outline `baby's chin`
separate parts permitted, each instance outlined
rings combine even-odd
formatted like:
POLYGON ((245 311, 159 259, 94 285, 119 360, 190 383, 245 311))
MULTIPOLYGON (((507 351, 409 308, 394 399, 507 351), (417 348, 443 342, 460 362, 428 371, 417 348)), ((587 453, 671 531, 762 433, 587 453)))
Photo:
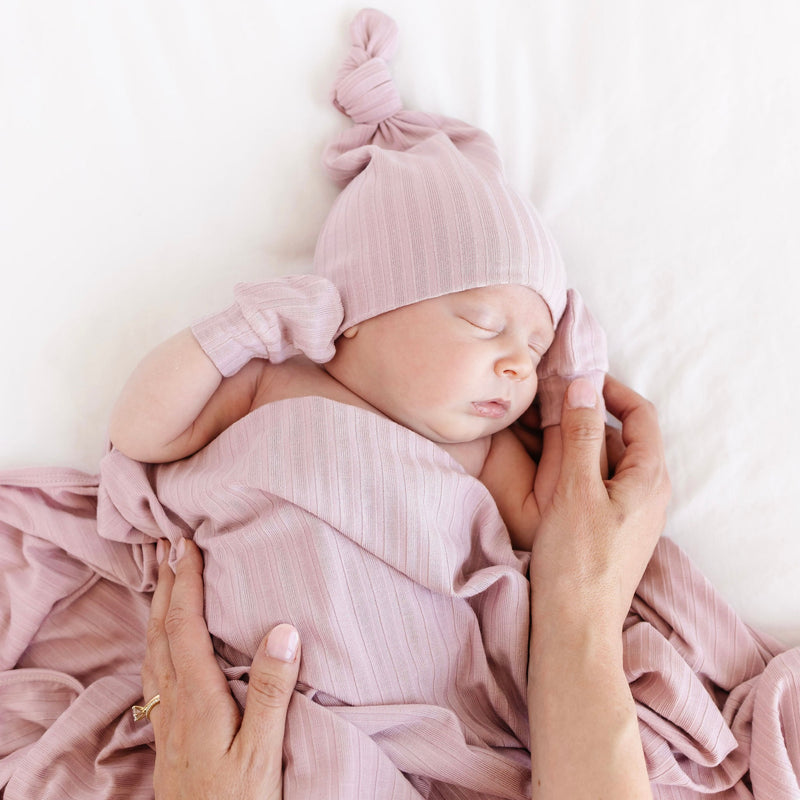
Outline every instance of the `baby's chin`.
POLYGON ((428 424, 420 423, 410 424, 397 420, 401 424, 438 445, 451 445, 466 444, 480 440, 492 435, 506 428, 511 424, 508 420, 494 421, 478 418, 469 418, 466 422, 460 423, 437 424, 433 422, 428 424))

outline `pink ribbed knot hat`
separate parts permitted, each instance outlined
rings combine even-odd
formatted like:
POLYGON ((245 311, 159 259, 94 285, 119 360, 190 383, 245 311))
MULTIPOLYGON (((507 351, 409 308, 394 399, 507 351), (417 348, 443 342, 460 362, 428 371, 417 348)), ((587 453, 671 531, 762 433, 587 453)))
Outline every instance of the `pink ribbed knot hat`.
POLYGON ((325 150, 324 164, 335 181, 343 187, 319 234, 314 259, 315 272, 329 279, 340 292, 345 315, 340 331, 371 317, 405 305, 446 294, 489 285, 520 284, 536 290, 547 303, 556 326, 566 305, 565 273, 557 245, 533 206, 507 184, 496 146, 488 134, 461 121, 432 114, 404 109, 387 66, 399 42, 396 22, 375 9, 363 9, 351 23, 352 48, 337 75, 332 93, 333 104, 355 122, 325 150))

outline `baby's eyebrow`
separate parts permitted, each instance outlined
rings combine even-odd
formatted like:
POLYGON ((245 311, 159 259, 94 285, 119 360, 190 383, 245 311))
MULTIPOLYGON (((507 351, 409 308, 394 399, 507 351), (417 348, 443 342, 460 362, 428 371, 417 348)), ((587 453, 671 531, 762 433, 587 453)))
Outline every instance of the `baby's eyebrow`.
POLYGON ((472 314, 490 318, 498 321, 505 320, 506 316, 501 310, 486 301, 468 300, 464 300, 461 305, 459 310, 463 313, 472 314))
MULTIPOLYGON (((527 316, 516 319, 513 310, 508 312, 498 304, 494 304, 490 299, 483 299, 463 297, 459 298, 458 313, 475 315, 481 317, 483 321, 499 324, 505 327, 511 318, 515 324, 524 325, 528 322, 527 316)), ((538 344, 549 347, 554 337, 554 331, 550 320, 538 322, 528 338, 531 343, 538 344)))
POLYGON ((543 324, 537 324, 536 327, 529 336, 529 343, 536 345, 540 345, 545 349, 549 348, 555 337, 554 331, 551 325, 542 323, 543 324))

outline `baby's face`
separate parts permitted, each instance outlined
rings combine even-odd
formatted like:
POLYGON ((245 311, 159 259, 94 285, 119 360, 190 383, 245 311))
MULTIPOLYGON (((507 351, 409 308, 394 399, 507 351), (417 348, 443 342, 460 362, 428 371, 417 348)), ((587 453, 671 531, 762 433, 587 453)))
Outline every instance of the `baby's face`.
POLYGON ((518 284, 474 289, 422 301, 369 319, 346 331, 337 343, 337 356, 327 365, 330 373, 362 398, 395 421, 438 443, 468 442, 501 430, 518 418, 531 403, 537 390, 536 366, 554 338, 554 331, 549 310, 539 294, 518 284))

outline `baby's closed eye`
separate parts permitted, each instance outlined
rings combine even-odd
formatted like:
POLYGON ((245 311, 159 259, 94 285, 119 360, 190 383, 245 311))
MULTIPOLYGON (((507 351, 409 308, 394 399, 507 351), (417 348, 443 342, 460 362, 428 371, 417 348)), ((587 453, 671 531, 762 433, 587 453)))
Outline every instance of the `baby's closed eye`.
POLYGON ((529 343, 529 348, 532 353, 538 360, 542 359, 545 353, 548 348, 547 345, 542 342, 538 341, 534 341, 529 343))
POLYGON ((462 316, 461 319, 468 323, 470 326, 486 333, 497 335, 503 332, 504 327, 502 322, 487 317, 473 316, 462 316))

